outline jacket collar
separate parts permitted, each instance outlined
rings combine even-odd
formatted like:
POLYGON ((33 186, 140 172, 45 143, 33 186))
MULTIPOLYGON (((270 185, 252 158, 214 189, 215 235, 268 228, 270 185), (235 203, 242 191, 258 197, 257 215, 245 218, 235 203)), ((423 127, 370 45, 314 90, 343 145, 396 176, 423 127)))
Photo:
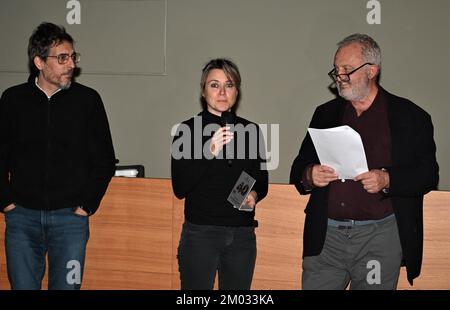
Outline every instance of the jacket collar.
POLYGON ((38 84, 37 82, 38 80, 38 75, 34 74, 30 74, 27 81, 28 85, 33 89, 38 92, 41 93, 46 96, 49 101, 53 96, 54 96, 65 91, 67 91, 67 89, 64 89, 60 88, 56 91, 49 97, 44 91, 38 84))

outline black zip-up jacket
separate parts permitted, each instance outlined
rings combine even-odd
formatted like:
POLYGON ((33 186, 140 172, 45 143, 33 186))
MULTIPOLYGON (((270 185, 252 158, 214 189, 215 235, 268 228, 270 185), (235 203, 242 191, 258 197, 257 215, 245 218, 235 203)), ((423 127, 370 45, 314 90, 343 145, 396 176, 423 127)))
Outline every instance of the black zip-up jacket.
POLYGON ((50 99, 35 85, 35 76, 30 76, 27 83, 12 87, 4 91, 0 100, 0 211, 13 202, 26 208, 44 210, 51 210, 81 206, 90 214, 95 213, 106 190, 115 169, 115 156, 107 117, 101 98, 95 90, 74 82, 68 89, 58 91, 50 99))

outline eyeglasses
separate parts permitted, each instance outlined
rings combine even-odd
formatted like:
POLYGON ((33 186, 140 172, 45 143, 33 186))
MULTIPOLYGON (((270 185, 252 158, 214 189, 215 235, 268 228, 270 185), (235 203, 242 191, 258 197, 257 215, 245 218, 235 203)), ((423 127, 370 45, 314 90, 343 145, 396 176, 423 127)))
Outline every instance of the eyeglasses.
POLYGON ((350 75, 354 73, 358 70, 366 65, 373 65, 373 63, 365 62, 367 63, 365 63, 353 70, 347 73, 337 74, 336 72, 336 68, 333 68, 328 74, 331 79, 336 83, 338 76, 342 82, 349 82, 350 80, 350 75))
POLYGON ((48 57, 52 57, 57 58, 58 63, 61 64, 66 64, 69 60, 70 57, 75 64, 76 64, 80 61, 81 55, 81 54, 75 52, 71 55, 66 53, 64 53, 54 56, 46 56, 48 57))

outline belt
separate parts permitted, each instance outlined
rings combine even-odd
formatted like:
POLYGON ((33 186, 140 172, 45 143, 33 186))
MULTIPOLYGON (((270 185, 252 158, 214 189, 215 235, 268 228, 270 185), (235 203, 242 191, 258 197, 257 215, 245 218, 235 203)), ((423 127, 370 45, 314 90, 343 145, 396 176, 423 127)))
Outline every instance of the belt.
POLYGON ((340 220, 328 219, 328 226, 340 228, 340 229, 347 228, 351 228, 355 226, 360 226, 378 223, 383 222, 392 218, 395 217, 395 213, 390 215, 384 218, 376 220, 351 220, 353 219, 340 220))

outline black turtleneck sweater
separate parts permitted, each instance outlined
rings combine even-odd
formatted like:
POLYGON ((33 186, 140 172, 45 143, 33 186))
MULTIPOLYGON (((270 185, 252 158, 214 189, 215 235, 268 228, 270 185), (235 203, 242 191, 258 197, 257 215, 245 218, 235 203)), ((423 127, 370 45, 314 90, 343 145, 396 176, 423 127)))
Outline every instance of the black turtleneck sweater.
POLYGON ((255 211, 251 212, 240 211, 236 209, 227 200, 228 196, 243 170, 257 180, 252 190, 256 191, 259 202, 266 196, 268 189, 268 174, 266 169, 260 165, 264 162, 259 150, 264 144, 261 134, 250 134, 251 127, 260 133, 258 125, 239 117, 235 117, 235 137, 230 143, 234 143, 234 156, 232 160, 224 159, 219 159, 221 154, 216 158, 210 153, 208 141, 214 133, 222 124, 221 118, 205 110, 196 116, 182 123, 174 139, 172 150, 172 184, 175 195, 180 199, 185 198, 185 219, 191 223, 203 225, 234 226, 253 226, 255 211), (238 145, 244 141, 240 138, 245 131, 245 156, 239 153, 238 145), (258 150, 256 158, 254 148, 257 144, 258 150), (257 142, 251 146, 250 139, 257 142), (239 132, 239 128, 246 128, 246 130, 239 132), (210 132, 204 135, 205 128, 210 132), (208 130, 211 127, 213 131, 208 130))

